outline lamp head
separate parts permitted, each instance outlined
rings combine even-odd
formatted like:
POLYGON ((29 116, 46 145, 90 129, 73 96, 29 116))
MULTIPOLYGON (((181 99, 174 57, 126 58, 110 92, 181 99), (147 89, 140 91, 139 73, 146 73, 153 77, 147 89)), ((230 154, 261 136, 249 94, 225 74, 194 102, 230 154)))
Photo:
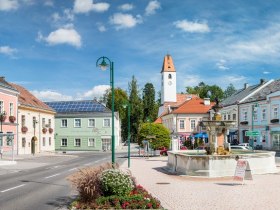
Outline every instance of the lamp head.
POLYGON ((107 64, 103 56, 102 62, 98 65, 102 71, 105 71, 109 65, 107 64))

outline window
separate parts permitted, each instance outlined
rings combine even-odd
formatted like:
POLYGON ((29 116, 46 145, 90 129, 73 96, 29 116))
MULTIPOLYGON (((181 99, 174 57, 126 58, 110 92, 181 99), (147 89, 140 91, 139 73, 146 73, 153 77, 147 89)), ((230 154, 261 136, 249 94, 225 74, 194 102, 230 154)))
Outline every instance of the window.
POLYGON ((43 146, 46 146, 46 140, 44 136, 43 139, 43 146))
POLYGON ((233 120, 236 120, 236 114, 233 114, 233 120))
POLYGON ((45 127, 46 122, 45 118, 42 118, 42 127, 45 127))
POLYGON ((49 137, 49 146, 51 146, 51 137, 49 137))
POLYGON ((61 146, 66 147, 67 145, 67 140, 68 139, 64 138, 61 140, 61 146))
POLYGON ((94 138, 89 138, 88 141, 88 146, 91 147, 95 147, 95 143, 94 138))
POLYGON ((36 122, 36 117, 33 117, 33 128, 37 127, 36 126, 37 120, 36 122))
POLYGON ((76 147, 80 147, 81 145, 81 139, 77 138, 76 140, 75 138, 74 146, 76 147))
POLYGON ((257 108, 253 108, 253 120, 256 121, 257 121, 257 108))
POLYGON ((95 127, 95 119, 89 119, 88 122, 88 127, 95 127))
POLYGON ((104 119, 103 122, 103 127, 110 127, 110 119, 104 119))
POLYGON ((195 130, 195 122, 196 124, 195 120, 191 120, 191 130, 195 130))
POLYGON ((184 120, 181 120, 179 121, 180 129, 185 129, 185 121, 184 120))
POLYGON ((243 120, 246 121, 248 120, 248 115, 247 111, 243 111, 243 120))
POLYGON ((262 120, 266 120, 266 109, 264 107, 262 110, 262 120))
POLYGON ((22 115, 21 117, 21 121, 22 127, 25 126, 26 120, 25 119, 25 115, 22 115))
POLYGON ((273 119, 277 119, 278 117, 278 107, 273 107, 273 119))
POLYGON ((172 79, 172 75, 170 73, 168 76, 168 79, 172 79))
POLYGON ((65 127, 64 128, 68 126, 67 123, 67 119, 62 119, 61 122, 61 127, 65 127))
POLYGON ((48 121, 48 125, 51 129, 51 119, 49 119, 48 121))
POLYGON ((74 119, 74 127, 81 127, 81 119, 74 119))
POLYGON ((10 103, 10 107, 9 114, 10 116, 14 116, 14 104, 12 103, 10 103))
POLYGON ((231 120, 231 116, 232 115, 228 114, 228 120, 231 120))
POLYGON ((0 112, 3 113, 4 111, 4 102, 2 101, 0 101, 0 112))
POLYGON ((22 148, 25 148, 26 146, 26 138, 22 138, 22 148))
POLYGON ((224 114, 223 117, 224 120, 226 120, 226 114, 224 114))

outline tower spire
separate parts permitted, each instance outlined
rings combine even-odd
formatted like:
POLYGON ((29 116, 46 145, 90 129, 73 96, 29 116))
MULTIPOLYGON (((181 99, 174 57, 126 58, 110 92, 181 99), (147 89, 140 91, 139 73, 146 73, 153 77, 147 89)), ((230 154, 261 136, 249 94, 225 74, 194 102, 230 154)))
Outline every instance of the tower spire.
POLYGON ((174 65, 173 60, 170 54, 167 54, 164 58, 162 69, 161 73, 164 72, 176 72, 174 65))

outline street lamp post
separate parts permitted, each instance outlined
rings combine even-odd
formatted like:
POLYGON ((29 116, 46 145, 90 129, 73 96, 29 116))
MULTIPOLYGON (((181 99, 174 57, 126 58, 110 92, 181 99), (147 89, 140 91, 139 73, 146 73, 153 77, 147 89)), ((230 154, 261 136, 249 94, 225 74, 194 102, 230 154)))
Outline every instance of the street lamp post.
POLYGON ((128 168, 130 168, 130 155, 131 157, 130 152, 130 115, 131 107, 130 103, 128 103, 124 105, 124 109, 125 108, 127 107, 128 117, 128 135, 127 139, 128 145, 128 168))
POLYGON ((112 163, 114 166, 115 162, 115 143, 114 126, 114 63, 110 61, 110 59, 104 56, 103 56, 98 59, 97 58, 96 66, 101 68, 101 70, 106 70, 109 65, 110 69, 110 82, 112 94, 112 105, 111 109, 112 113, 112 139, 111 137, 112 145, 112 163), (106 61, 110 63, 108 65, 106 62, 106 61), (101 63, 98 62, 101 61, 101 63))

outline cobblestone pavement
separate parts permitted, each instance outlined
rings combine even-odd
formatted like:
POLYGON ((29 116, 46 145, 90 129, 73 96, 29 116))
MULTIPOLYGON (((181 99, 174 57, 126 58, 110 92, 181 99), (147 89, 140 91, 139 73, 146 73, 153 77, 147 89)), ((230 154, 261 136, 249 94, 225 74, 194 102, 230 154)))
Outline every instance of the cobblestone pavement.
MULTIPOLYGON (((131 160, 131 165, 130 170, 135 178, 136 177, 137 183, 141 185, 161 201, 164 208, 171 210, 203 210, 207 209, 244 210, 242 209, 251 210, 273 210, 280 209, 280 201, 279 197, 280 191, 280 173, 263 175, 253 175, 253 180, 245 180, 244 185, 234 181, 232 177, 208 179, 209 178, 197 178, 184 176, 180 176, 169 173, 166 169, 167 157, 151 157, 147 159, 142 157, 133 157, 131 160)), ((121 166, 123 169, 127 169, 127 161, 121 166)), ((280 165, 278 164, 278 169, 280 169, 280 165)))

